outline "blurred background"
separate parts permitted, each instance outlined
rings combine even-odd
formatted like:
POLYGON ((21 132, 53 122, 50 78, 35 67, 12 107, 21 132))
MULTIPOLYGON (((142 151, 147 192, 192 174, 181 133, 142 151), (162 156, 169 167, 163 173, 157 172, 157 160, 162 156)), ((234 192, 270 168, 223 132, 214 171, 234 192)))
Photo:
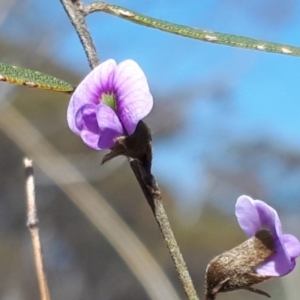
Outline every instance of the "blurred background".
MULTIPOLYGON (((128 57, 136 60, 146 73, 156 106, 146 120, 153 133, 154 154, 153 171, 161 187, 166 208, 176 236, 201 299, 203 292, 205 268, 214 256, 244 241, 245 237, 234 216, 234 207, 237 197, 243 193, 265 201, 279 211, 285 231, 300 237, 299 215, 300 209, 300 76, 300 58, 222 46, 189 39, 140 26, 103 13, 98 13, 88 16, 87 20, 102 62, 111 57, 120 62, 128 57)), ((0 173, 0 298, 4 300, 39 299, 29 233, 26 227, 23 158, 26 154, 34 159, 37 200, 44 255, 52 299, 173 299, 185 297, 165 245, 149 208, 125 158, 120 158, 100 167, 101 158, 105 153, 89 149, 67 128, 66 116, 69 95, 14 86, 0 82, 0 173), (178 296, 156 296, 147 289, 147 280, 153 283, 159 278, 147 268, 147 263, 154 266, 153 258, 157 261, 160 271, 166 274, 178 296), (125 253, 138 245, 136 241, 142 242, 149 253, 141 257, 135 266, 125 253), (84 185, 89 193, 85 198, 76 190, 84 185), (144 275, 135 271, 139 267, 144 275), (128 235, 138 237, 132 240, 128 235)), ((48 73, 76 85, 90 71, 85 56, 76 34, 59 1, 2 0, 0 6, 0 61, 48 73)), ((169 0, 159 1, 115 0, 113 4, 117 4, 150 16, 195 27, 299 46, 300 4, 297 0, 261 0, 243 1, 233 0, 187 1, 169 0)), ((298 299, 300 270, 299 266, 287 277, 262 284, 260 288, 269 292, 273 299, 298 299)), ((218 295, 218 299, 258 299, 262 296, 241 291, 218 295)), ((163 288, 157 286, 158 294, 163 295, 163 288)))

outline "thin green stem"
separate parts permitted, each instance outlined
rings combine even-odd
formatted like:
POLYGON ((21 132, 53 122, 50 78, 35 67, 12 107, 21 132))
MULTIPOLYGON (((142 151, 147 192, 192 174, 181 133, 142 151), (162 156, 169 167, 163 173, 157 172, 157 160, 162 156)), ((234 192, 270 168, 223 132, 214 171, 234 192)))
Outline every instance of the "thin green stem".
MULTIPOLYGON (((177 242, 173 233, 161 200, 160 195, 154 193, 150 193, 149 188, 146 183, 138 161, 135 159, 130 161, 130 165, 147 201, 151 208, 167 246, 181 282, 189 300, 199 300, 191 278, 177 242)), ((87 15, 85 9, 82 5, 81 0, 61 0, 61 1, 79 36, 90 63, 91 68, 95 68, 98 63, 98 57, 91 36, 87 29, 86 24, 82 22, 82 18, 87 15), (89 43, 86 45, 83 41, 82 34, 84 34, 89 43)), ((157 192, 158 187, 154 179, 153 186, 153 190, 157 192)))
POLYGON ((138 24, 171 33, 195 39, 208 42, 230 46, 249 49, 295 56, 300 56, 300 47, 298 47, 282 44, 265 41, 247 37, 228 34, 193 28, 191 27, 165 21, 147 16, 128 9, 123 7, 108 4, 104 2, 95 2, 85 6, 84 10, 86 14, 100 11, 105 12, 138 24))
POLYGON ((187 267, 173 232, 165 210, 163 204, 160 194, 158 186, 154 177, 153 186, 157 193, 151 193, 148 187, 143 180, 139 170, 140 170, 138 160, 130 160, 130 165, 133 171, 147 201, 153 213, 168 248, 170 255, 172 259, 185 292, 189 300, 200 300, 198 296, 194 286, 187 267))

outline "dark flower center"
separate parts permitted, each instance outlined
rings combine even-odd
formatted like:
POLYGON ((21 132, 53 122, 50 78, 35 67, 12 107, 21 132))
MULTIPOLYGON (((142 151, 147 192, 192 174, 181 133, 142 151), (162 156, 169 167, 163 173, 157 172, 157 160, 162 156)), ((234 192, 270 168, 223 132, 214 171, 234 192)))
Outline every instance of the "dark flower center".
POLYGON ((256 240, 256 244, 260 246, 259 247, 263 246, 270 251, 274 252, 275 250, 275 244, 274 239, 271 232, 270 231, 265 229, 260 229, 255 235, 256 240))
POLYGON ((116 102, 116 98, 114 94, 113 93, 109 94, 103 93, 101 96, 100 102, 105 104, 110 107, 115 111, 116 111, 117 107, 116 102))

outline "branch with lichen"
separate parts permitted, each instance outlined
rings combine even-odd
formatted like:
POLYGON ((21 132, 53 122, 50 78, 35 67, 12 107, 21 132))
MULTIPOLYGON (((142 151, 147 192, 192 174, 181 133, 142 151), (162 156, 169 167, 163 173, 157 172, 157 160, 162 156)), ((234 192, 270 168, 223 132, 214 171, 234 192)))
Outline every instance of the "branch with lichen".
POLYGON ((83 8, 86 15, 96 12, 104 12, 121 18, 137 24, 161 30, 166 32, 207 42, 218 44, 267 52, 296 56, 300 56, 300 47, 271 42, 247 37, 217 32, 195 28, 174 23, 168 22, 163 20, 150 17, 136 12, 120 6, 113 5, 103 2, 96 2, 88 4, 83 8))
MULTIPOLYGON (((181 281, 186 294, 189 300, 199 300, 197 294, 180 250, 173 233, 166 213, 163 205, 159 189, 155 179, 151 172, 152 154, 151 135, 147 125, 140 120, 134 132, 129 135, 121 136, 114 140, 115 144, 111 149, 111 152, 104 157, 103 163, 119 155, 124 155, 128 157, 130 165, 139 184, 150 206, 164 238, 181 281)), ((91 37, 84 20, 86 14, 83 8, 83 3, 79 0, 60 0, 65 9, 82 43, 92 69, 98 65, 99 60, 91 37)), ((101 100, 109 107, 114 107, 116 99, 109 97, 101 100)), ((127 63, 140 72, 139 68, 133 62, 130 61, 121 63, 119 68, 124 67, 127 63)), ((111 60, 106 62, 105 67, 110 68, 117 68, 114 61, 111 60)), ((74 124, 71 116, 68 120, 71 130, 74 124)), ((78 106, 74 102, 69 107, 71 111, 78 106)), ((74 125, 74 133, 78 133, 74 125)), ((68 117, 73 114, 68 111, 68 117)), ((81 89, 80 85, 76 90, 81 89)), ((86 81, 91 79, 86 77, 86 81)), ((150 104, 149 109, 153 108, 150 104)), ((119 128, 121 132, 124 129, 119 128)), ((105 110, 108 113, 106 106, 105 110)))

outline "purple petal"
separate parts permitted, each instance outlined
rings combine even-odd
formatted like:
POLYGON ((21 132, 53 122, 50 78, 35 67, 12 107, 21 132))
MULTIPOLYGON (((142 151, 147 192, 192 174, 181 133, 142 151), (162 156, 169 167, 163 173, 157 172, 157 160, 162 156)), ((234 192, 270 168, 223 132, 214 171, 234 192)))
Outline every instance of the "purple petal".
POLYGON ((139 121, 149 114, 153 106, 153 99, 148 86, 147 80, 145 75, 137 63, 131 60, 126 60, 117 66, 114 78, 114 86, 117 97, 117 113, 124 127, 129 135, 134 132, 139 121))
POLYGON ((236 209, 236 214, 239 224, 246 234, 250 237, 256 234, 257 231, 261 229, 268 229, 272 234, 275 245, 275 253, 271 256, 263 263, 256 268, 256 271, 259 275, 276 277, 285 275, 293 270, 295 266, 295 258, 300 255, 300 243, 297 238, 291 235, 282 233, 282 228, 280 220, 276 211, 271 207, 265 203, 259 200, 254 200, 247 196, 242 196, 237 200, 236 209))
POLYGON ((235 208, 235 213, 239 224, 242 229, 248 237, 250 237, 254 236, 259 229, 260 227, 260 219, 254 204, 254 200, 251 197, 243 195, 238 198, 235 208))
POLYGON ((276 211, 271 207, 262 201, 258 200, 255 200, 254 203, 256 209, 259 216, 260 222, 260 227, 270 230, 272 232, 273 236, 282 236, 282 228, 280 220, 276 211))
POLYGON ((273 255, 262 264, 256 268, 256 272, 261 275, 267 276, 271 276, 276 277, 283 276, 287 274, 293 270, 295 266, 295 259, 291 259, 288 254, 284 246, 279 239, 275 241, 276 249, 276 253, 273 255))
POLYGON ((67 118, 68 124, 70 128, 75 134, 80 135, 80 132, 76 126, 75 121, 75 117, 79 109, 84 105, 89 103, 98 104, 102 93, 105 92, 113 92, 113 80, 116 67, 116 62, 111 59, 106 61, 99 65, 88 74, 78 86, 74 92, 70 100, 67 113, 67 118))
POLYGON ((276 211, 265 203, 255 199, 254 203, 260 218, 261 226, 263 228, 265 228, 271 231, 275 242, 275 254, 268 259, 256 269, 257 273, 262 275, 269 276, 281 276, 285 275, 293 270, 295 266, 295 260, 291 258, 289 252, 299 255, 299 244, 298 240, 294 237, 290 235, 282 235, 282 228, 280 220, 276 211))
POLYGON ((115 144, 114 139, 117 137, 124 135, 124 133, 122 125, 117 115, 113 109, 108 106, 104 104, 99 104, 97 110, 97 120, 99 129, 101 133, 101 135, 100 139, 98 143, 98 147, 101 149, 108 149, 110 148, 115 144))
POLYGON ((276 253, 273 255, 257 269, 257 273, 262 275, 275 276, 280 276, 284 275, 290 271, 291 267, 291 261, 289 256, 285 248, 283 243, 283 239, 282 228, 280 220, 276 211, 265 203, 259 200, 255 200, 255 206, 259 215, 261 227, 270 230, 274 238, 275 244, 276 253))
POLYGON ((264 276, 268 276, 277 277, 282 276, 288 273, 292 270, 293 267, 291 261, 286 259, 285 253, 282 247, 276 248, 277 252, 268 259, 262 264, 256 268, 256 273, 264 276))
POLYGON ((286 250, 289 256, 293 259, 299 257, 300 253, 300 243, 298 239, 294 236, 290 234, 284 234, 283 237, 283 242, 286 250))
POLYGON ((100 137, 100 133, 97 122, 96 113, 97 106, 93 104, 86 104, 79 109, 74 119, 75 119, 74 123, 78 132, 85 144, 94 149, 99 150, 98 143, 100 137))

